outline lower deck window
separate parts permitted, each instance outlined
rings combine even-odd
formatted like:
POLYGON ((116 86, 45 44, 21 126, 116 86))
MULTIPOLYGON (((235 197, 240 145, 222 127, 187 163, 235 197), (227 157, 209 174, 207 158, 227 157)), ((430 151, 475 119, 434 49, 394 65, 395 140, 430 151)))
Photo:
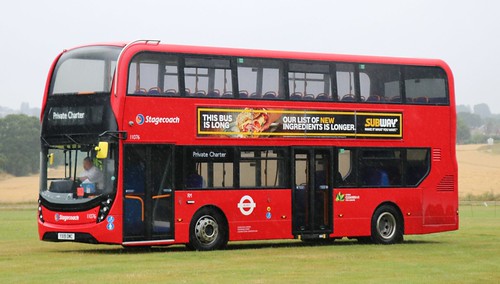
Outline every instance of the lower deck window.
POLYGON ((228 148, 199 148, 187 147, 184 152, 183 167, 184 183, 182 187, 187 188, 283 188, 287 187, 288 181, 286 178, 286 163, 287 151, 284 149, 250 149, 228 148))
POLYGON ((249 151, 240 151, 239 173, 240 181, 240 187, 260 187, 267 188, 276 187, 280 188, 286 185, 284 177, 285 173, 284 160, 285 158, 284 151, 264 150, 249 150, 249 151))
POLYGON ((366 148, 352 148, 350 149, 340 149, 338 156, 338 167, 341 178, 337 183, 339 187, 411 187, 416 186, 421 182, 430 169, 429 154, 429 149, 394 149, 366 148))
MULTIPOLYGON (((252 147, 179 147, 177 152, 178 172, 177 176, 182 178, 177 181, 178 188, 192 189, 213 188, 290 188, 292 181, 289 174, 291 170, 295 171, 300 170, 307 172, 307 158, 302 159, 292 158, 289 152, 289 147, 274 148, 252 147), (296 160, 294 164, 290 166, 290 160, 296 160)), ((430 169, 429 149, 419 148, 339 148, 337 155, 337 163, 321 170, 325 172, 337 172, 334 178, 336 187, 364 187, 368 188, 379 187, 415 187, 424 179, 430 169)), ((296 185, 307 181, 296 181, 296 185)), ((322 163, 316 167, 321 169, 322 163)))
POLYGON ((202 162, 197 164, 197 170, 195 174, 199 175, 201 179, 201 183, 197 185, 194 185, 194 187, 223 188, 229 187, 230 188, 234 187, 233 173, 234 173, 233 167, 233 163, 225 162, 202 162))

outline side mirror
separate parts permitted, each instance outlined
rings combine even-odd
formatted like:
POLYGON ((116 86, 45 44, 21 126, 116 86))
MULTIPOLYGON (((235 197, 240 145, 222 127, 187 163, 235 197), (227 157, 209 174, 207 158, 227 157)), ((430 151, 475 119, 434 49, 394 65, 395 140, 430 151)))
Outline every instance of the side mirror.
POLYGON ((96 158, 99 159, 106 159, 108 155, 108 148, 109 144, 110 143, 101 141, 95 149, 96 153, 96 158))

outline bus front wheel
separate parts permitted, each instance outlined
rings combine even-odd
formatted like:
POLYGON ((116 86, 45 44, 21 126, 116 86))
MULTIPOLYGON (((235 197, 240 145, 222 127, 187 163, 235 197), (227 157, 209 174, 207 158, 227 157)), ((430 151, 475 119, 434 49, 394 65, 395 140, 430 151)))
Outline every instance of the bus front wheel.
POLYGON ((374 243, 381 244, 393 244, 398 243, 403 241, 403 220, 400 214, 397 209, 393 206, 389 205, 382 205, 377 209, 373 215, 372 219, 371 230, 371 239, 374 243))
POLYGON ((202 208, 194 215, 190 225, 190 239, 188 247, 200 251, 204 251, 221 249, 225 247, 228 241, 227 226, 223 216, 216 210, 209 208, 202 208))

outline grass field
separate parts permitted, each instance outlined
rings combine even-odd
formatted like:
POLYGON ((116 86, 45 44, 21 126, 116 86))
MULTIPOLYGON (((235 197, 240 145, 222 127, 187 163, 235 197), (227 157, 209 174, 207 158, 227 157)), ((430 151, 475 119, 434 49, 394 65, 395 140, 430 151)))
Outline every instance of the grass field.
POLYGON ((461 214, 461 227, 459 231, 419 236, 407 236, 403 244, 386 246, 380 245, 367 245, 348 240, 336 241, 329 244, 311 244, 298 241, 272 241, 230 243, 227 250, 210 252, 195 252, 186 250, 182 245, 140 251, 128 250, 118 246, 42 242, 38 240, 35 209, 17 209, 13 207, 5 207, 0 210, 0 283, 88 283, 92 282, 107 283, 183 283, 232 283, 236 282, 255 283, 318 283, 322 282, 407 283, 500 283, 500 215, 493 206, 477 206, 473 211, 466 207, 461 214))

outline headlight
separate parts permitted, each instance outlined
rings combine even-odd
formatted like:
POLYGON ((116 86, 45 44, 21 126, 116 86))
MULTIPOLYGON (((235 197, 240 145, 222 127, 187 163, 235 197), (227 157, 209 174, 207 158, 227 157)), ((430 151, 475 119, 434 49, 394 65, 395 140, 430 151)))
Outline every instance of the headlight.
POLYGON ((105 201, 101 202, 101 203, 97 220, 97 223, 104 221, 106 217, 109 213, 113 200, 111 198, 107 198, 105 201))
POLYGON ((42 209, 41 200, 39 198, 38 203, 38 209, 39 219, 43 224, 44 220, 43 218, 42 209))

